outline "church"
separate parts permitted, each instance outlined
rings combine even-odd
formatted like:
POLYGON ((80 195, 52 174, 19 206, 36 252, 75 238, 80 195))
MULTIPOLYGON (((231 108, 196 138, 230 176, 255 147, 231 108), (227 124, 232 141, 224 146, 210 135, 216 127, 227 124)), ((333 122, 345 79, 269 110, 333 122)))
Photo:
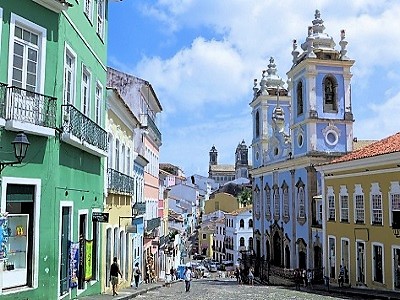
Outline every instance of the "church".
POLYGON ((253 97, 251 104, 253 125, 252 154, 253 167, 251 171, 253 194, 254 244, 254 255, 267 261, 273 266, 285 268, 322 269, 323 263, 323 249, 321 189, 320 174, 316 171, 315 166, 324 162, 328 162, 353 150, 353 117, 351 101, 351 71, 354 61, 347 57, 345 30, 338 32, 339 42, 338 50, 333 37, 325 33, 325 26, 318 9, 303 43, 298 44, 297 40, 293 40, 292 65, 287 74, 287 85, 277 73, 277 69, 274 59, 270 59, 267 70, 263 71, 261 81, 254 80, 253 97))

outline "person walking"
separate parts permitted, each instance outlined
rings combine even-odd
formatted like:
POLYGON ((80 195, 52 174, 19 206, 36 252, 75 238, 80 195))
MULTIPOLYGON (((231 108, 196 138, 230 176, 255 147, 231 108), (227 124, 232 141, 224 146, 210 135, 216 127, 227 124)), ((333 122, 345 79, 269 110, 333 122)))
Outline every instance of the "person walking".
POLYGON ((254 269, 251 267, 249 270, 248 276, 249 284, 249 285, 253 286, 254 284, 254 273, 253 275, 254 269))
POLYGON ((312 289, 313 289, 312 283, 312 279, 313 275, 311 269, 308 269, 307 272, 307 277, 308 287, 312 289))
POLYGON ((118 284, 118 275, 120 275, 122 279, 122 274, 119 268, 119 266, 117 262, 117 257, 114 257, 113 259, 113 263, 111 264, 110 271, 110 279, 112 286, 113 296, 118 295, 118 293, 116 292, 118 284))
POLYGON ((190 267, 186 267, 185 274, 184 272, 185 288, 186 292, 189 292, 190 290, 190 286, 192 277, 192 273, 190 267))
POLYGON ((138 289, 139 283, 139 281, 141 273, 139 266, 139 264, 140 263, 136 262, 133 272, 134 276, 135 288, 138 289))

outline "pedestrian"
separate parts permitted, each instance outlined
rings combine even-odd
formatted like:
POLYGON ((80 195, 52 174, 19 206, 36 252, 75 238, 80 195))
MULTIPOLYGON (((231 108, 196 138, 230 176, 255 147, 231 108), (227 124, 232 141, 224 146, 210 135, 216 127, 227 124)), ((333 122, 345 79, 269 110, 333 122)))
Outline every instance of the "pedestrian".
POLYGON ((241 279, 240 268, 238 267, 236 267, 235 272, 236 273, 234 273, 238 284, 241 284, 241 279))
POLYGON ((110 271, 110 278, 109 278, 112 285, 113 296, 118 295, 118 293, 116 292, 118 284, 118 275, 120 275, 122 279, 122 274, 119 268, 119 266, 117 262, 117 257, 114 257, 113 259, 113 263, 111 264, 110 271))
POLYGON ((343 287, 344 286, 344 282, 345 270, 343 266, 341 265, 340 264, 340 268, 338 280, 339 287, 343 287))
POLYGON ((307 278, 306 269, 302 270, 302 278, 304 286, 305 288, 307 285, 307 278))
POLYGON ((249 285, 253 286, 254 282, 254 273, 253 275, 254 269, 251 267, 249 270, 248 275, 249 285))
POLYGON ((190 290, 190 286, 192 277, 192 273, 190 267, 186 267, 184 275, 185 284, 185 288, 186 292, 189 292, 190 290))
POLYGON ((139 281, 141 273, 139 266, 139 264, 137 261, 136 263, 133 271, 135 284, 135 288, 138 289, 139 283, 139 281))
POLYGON ((309 268, 307 271, 307 279, 308 287, 312 289, 313 288, 312 285, 312 279, 313 275, 311 270, 309 268))
POLYGON ((295 269, 294 272, 294 276, 295 286, 296 290, 300 290, 300 286, 301 278, 300 270, 299 269, 295 269))

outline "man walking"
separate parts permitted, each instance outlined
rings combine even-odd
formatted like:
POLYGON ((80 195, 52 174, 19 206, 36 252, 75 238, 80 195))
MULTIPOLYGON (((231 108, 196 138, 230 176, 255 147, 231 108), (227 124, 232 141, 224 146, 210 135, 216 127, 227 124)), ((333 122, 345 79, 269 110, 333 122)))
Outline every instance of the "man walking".
POLYGON ((190 267, 186 267, 185 274, 184 272, 185 286, 186 292, 189 292, 190 290, 190 285, 192 277, 192 273, 190 267))

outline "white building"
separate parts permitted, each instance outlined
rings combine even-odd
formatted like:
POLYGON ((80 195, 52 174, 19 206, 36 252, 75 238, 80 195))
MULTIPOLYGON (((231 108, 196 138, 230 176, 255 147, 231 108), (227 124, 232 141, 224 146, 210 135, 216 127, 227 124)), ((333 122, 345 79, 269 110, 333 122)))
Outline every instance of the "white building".
POLYGON ((248 251, 253 250, 253 225, 252 210, 252 206, 242 208, 238 209, 230 213, 225 213, 225 227, 226 231, 225 240, 225 248, 226 250, 225 259, 237 263, 241 257, 241 251, 248 251))

